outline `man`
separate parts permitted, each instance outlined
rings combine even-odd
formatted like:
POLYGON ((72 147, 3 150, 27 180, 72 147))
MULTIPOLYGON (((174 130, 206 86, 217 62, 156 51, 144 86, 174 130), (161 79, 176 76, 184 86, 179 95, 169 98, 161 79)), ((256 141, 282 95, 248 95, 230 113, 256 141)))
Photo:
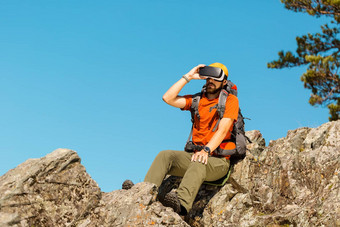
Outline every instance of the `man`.
POLYGON ((172 193, 168 193, 165 197, 163 205, 172 207, 175 212, 183 215, 190 211, 193 203, 201 184, 205 181, 214 181, 219 179, 226 175, 230 165, 229 156, 225 157, 217 156, 214 152, 222 143, 224 149, 235 149, 235 143, 228 141, 231 137, 231 132, 233 128, 233 123, 237 120, 239 107, 237 97, 231 94, 228 95, 225 111, 222 119, 218 122, 218 114, 216 111, 216 106, 221 89, 227 82, 228 70, 222 63, 214 63, 209 66, 221 68, 226 76, 221 82, 208 77, 202 77, 199 73, 200 68, 206 66, 202 64, 195 67, 186 74, 178 81, 164 94, 163 99, 169 105, 185 110, 190 110, 192 102, 192 95, 179 96, 179 91, 192 80, 206 80, 206 89, 199 102, 198 110, 200 115, 199 120, 196 116, 193 126, 192 138, 193 144, 205 147, 192 153, 181 151, 176 151, 170 150, 162 151, 157 155, 145 177, 144 181, 153 183, 160 186, 166 174, 183 177, 176 194, 172 193), (218 123, 218 127, 216 131, 213 130, 214 126, 218 123))

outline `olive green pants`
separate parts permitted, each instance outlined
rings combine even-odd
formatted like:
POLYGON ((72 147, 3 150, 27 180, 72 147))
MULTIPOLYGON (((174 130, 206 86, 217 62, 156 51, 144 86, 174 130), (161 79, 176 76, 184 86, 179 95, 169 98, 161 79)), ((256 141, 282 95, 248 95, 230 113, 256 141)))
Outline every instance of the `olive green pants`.
POLYGON ((226 175, 228 171, 230 163, 228 159, 215 157, 209 157, 207 165, 201 163, 197 161, 195 162, 191 162, 192 153, 190 153, 183 151, 166 150, 160 152, 156 157, 146 175, 144 181, 154 183, 159 187, 167 174, 175 176, 183 177, 178 189, 177 194, 181 204, 189 212, 201 185, 205 181, 214 181, 219 179, 226 175))

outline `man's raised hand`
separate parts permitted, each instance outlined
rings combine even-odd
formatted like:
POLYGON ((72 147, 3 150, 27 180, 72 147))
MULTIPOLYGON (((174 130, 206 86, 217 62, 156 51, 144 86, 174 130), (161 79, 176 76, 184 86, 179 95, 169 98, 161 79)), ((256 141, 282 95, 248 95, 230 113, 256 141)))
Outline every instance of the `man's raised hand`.
POLYGON ((203 67, 205 67, 205 65, 203 64, 199 64, 199 65, 190 70, 186 75, 189 80, 194 79, 198 80, 202 79, 206 79, 206 77, 203 77, 199 75, 199 69, 203 67))

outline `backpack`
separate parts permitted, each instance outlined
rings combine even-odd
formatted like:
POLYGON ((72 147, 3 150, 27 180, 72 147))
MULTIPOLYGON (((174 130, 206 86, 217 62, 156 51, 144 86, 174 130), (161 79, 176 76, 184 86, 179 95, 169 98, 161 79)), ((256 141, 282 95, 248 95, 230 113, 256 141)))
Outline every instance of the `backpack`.
MULTIPOLYGON (((245 135, 244 122, 244 118, 241 112, 241 109, 239 109, 238 118, 234 124, 233 129, 231 133, 231 139, 226 141, 225 140, 221 142, 235 142, 236 148, 232 150, 225 150, 219 146, 214 152, 216 154, 220 156, 231 156, 230 160, 233 164, 239 161, 244 159, 246 155, 246 141, 251 142, 249 138, 245 135)), ((192 128, 187 142, 185 147, 185 151, 192 152, 195 150, 199 150, 203 148, 203 146, 195 145, 190 141, 192 137, 193 129, 195 123, 194 121, 195 115, 199 122, 200 117, 198 109, 199 102, 202 95, 205 91, 205 84, 200 92, 192 96, 191 114, 192 128)), ((223 117, 225 110, 225 106, 228 95, 231 94, 237 96, 237 88, 235 84, 228 80, 226 85, 224 86, 219 95, 219 100, 217 105, 212 108, 217 108, 217 111, 219 118, 216 124, 213 129, 215 132, 220 121, 223 117)))

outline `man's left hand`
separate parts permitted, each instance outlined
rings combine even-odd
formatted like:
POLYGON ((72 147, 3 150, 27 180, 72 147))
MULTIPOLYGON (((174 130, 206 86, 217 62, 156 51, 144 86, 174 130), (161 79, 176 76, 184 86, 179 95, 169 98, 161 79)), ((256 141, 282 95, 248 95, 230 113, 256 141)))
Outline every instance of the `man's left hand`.
POLYGON ((191 161, 193 162, 197 161, 203 163, 203 164, 207 164, 208 160, 208 155, 209 157, 208 153, 203 150, 196 152, 192 155, 191 161))

